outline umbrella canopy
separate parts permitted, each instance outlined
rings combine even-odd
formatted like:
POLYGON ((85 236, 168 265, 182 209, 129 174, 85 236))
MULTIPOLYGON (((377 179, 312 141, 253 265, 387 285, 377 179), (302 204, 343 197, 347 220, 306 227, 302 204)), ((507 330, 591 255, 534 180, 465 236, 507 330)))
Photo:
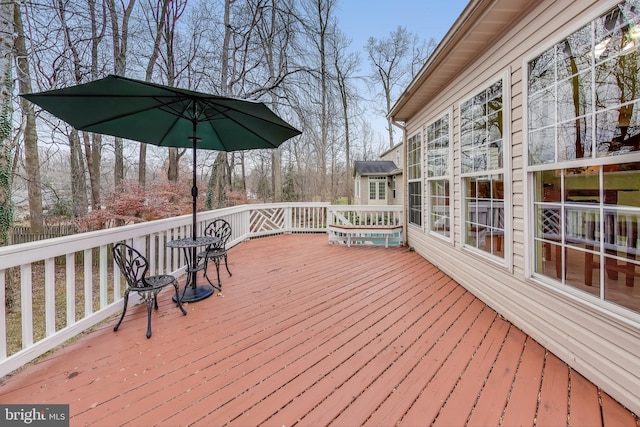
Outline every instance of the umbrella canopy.
POLYGON ((196 148, 223 151, 233 151, 264 148, 275 148, 288 139, 302 133, 283 120, 262 103, 219 96, 112 75, 102 79, 70 87, 37 93, 20 95, 80 130, 110 135, 161 146, 193 148, 193 236, 195 240, 197 187, 196 182, 196 148))
POLYGON ((115 136, 161 146, 192 148, 193 127, 197 125, 198 149, 232 151, 262 148, 275 148, 288 139, 301 133, 283 120, 262 103, 224 97, 117 76, 110 76, 84 84, 22 96, 73 126, 77 129, 115 136))

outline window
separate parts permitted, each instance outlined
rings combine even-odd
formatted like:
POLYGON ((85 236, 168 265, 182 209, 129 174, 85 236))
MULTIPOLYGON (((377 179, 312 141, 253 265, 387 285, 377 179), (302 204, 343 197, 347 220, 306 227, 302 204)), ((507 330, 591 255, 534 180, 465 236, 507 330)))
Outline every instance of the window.
POLYGON ((369 199, 373 201, 374 200, 386 200, 386 182, 387 180, 385 176, 370 176, 369 179, 369 199))
POLYGON ((535 246, 533 257, 533 273, 547 281, 640 312, 640 179, 640 54, 637 47, 640 42, 640 18, 636 1, 622 1, 615 7, 558 43, 528 63, 527 92, 528 154, 529 176, 533 183, 534 224, 533 235, 535 246))
POLYGON ((408 163, 407 167, 408 179, 408 197, 409 223, 420 226, 422 225, 422 177, 421 158, 422 154, 421 139, 421 134, 417 133, 408 139, 408 163))
POLYGON ((430 230, 447 237, 451 236, 450 227, 450 216, 451 212, 450 193, 451 158, 450 149, 450 115, 446 114, 435 122, 427 126, 426 135, 427 167, 427 185, 429 205, 429 217, 428 221, 430 230))
POLYGON ((501 80, 460 105, 461 135, 461 172, 464 196, 463 203, 463 242, 466 247, 485 252, 495 257, 504 259, 504 250, 503 245, 505 226, 505 210, 503 185, 504 179, 503 124, 503 81, 501 80))
POLYGON ((422 216, 421 207, 422 197, 421 182, 409 182, 408 189, 409 215, 409 223, 416 225, 421 226, 422 222, 422 216))
POLYGON ((391 185, 392 191, 392 198, 395 199, 397 198, 397 193, 396 195, 397 186, 396 188, 397 183, 397 179, 395 175, 393 176, 392 177, 392 181, 391 185))

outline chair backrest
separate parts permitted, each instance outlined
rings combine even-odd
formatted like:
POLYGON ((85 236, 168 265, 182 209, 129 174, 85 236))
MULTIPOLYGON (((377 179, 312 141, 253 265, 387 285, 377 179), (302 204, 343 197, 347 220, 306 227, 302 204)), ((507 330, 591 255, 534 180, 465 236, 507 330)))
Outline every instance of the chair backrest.
POLYGON ((231 235, 232 231, 230 224, 226 220, 222 219, 216 219, 207 226, 204 233, 206 235, 218 237, 220 239, 218 243, 210 246, 210 248, 225 248, 228 241, 231 235))
POLYGON ((129 287, 134 288, 140 288, 148 286, 145 279, 149 266, 147 259, 142 254, 132 247, 124 243, 119 243, 113 246, 113 253, 114 259, 120 270, 125 277, 129 287))

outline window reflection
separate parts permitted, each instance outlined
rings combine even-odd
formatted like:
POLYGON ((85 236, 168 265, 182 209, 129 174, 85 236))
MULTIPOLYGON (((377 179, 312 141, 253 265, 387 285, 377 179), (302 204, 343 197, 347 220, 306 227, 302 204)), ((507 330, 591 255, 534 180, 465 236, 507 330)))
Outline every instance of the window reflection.
POLYGON ((433 180, 429 182, 431 211, 430 230, 448 237, 450 236, 450 205, 449 182, 448 180, 433 180))
POLYGON ((489 253, 500 258, 504 257, 504 201, 503 174, 497 174, 490 177, 483 177, 465 178, 465 185, 466 190, 465 201, 467 212, 465 220, 465 244, 469 246, 489 253))
POLYGON ((529 63, 528 127, 529 131, 530 165, 545 164, 550 162, 626 154, 640 150, 640 102, 640 18, 636 1, 626 1, 621 3, 588 25, 577 31, 529 63), (549 126, 557 131, 551 134, 544 131, 549 126))
POLYGON ((536 253, 535 272, 554 279, 563 284, 636 311, 640 311, 640 237, 638 233, 640 226, 640 162, 542 171, 535 174, 535 229, 536 253))
POLYGON ((440 234, 446 237, 451 237, 450 224, 450 209, 451 203, 449 191, 449 179, 451 174, 450 165, 450 138, 449 127, 450 115, 446 114, 428 126, 427 127, 427 169, 428 181, 427 188, 429 192, 429 213, 428 222, 430 231, 440 234))

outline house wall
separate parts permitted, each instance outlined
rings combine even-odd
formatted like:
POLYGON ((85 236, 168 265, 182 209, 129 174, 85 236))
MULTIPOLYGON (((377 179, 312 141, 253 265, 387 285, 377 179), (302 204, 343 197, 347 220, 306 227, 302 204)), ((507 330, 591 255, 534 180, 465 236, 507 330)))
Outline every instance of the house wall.
MULTIPOLYGON (((403 174, 401 173, 388 177, 392 185, 388 187, 387 198, 387 204, 392 205, 401 205, 404 201, 404 195, 403 174), (395 182, 395 195, 394 192, 394 180, 395 182)), ((403 164, 404 152, 403 150, 404 144, 400 144, 388 151, 381 156, 381 160, 392 161, 395 163, 398 168, 403 170, 403 164)))
MULTIPOLYGON (((523 144, 525 129, 523 80, 527 61, 618 3, 614 1, 592 0, 542 0, 520 21, 461 73, 416 115, 406 122, 406 137, 410 137, 447 111, 453 111, 452 131, 454 176, 452 193, 453 205, 452 242, 428 233, 425 228, 407 224, 407 243, 424 257, 450 275, 463 286, 609 394, 636 413, 640 415, 640 317, 631 312, 622 315, 612 307, 580 298, 555 286, 548 285, 532 279, 528 273, 528 264, 533 246, 530 242, 525 152, 523 144), (504 141, 506 147, 505 206, 507 219, 505 226, 505 263, 495 262, 462 247, 459 118, 460 103, 500 78, 504 78, 506 88, 504 141)), ((423 215, 427 211, 423 195, 423 215)))
POLYGON ((353 203, 357 205, 366 204, 365 202, 368 201, 368 196, 365 194, 363 194, 364 184, 364 179, 360 174, 356 174, 354 178, 354 201, 353 203))

